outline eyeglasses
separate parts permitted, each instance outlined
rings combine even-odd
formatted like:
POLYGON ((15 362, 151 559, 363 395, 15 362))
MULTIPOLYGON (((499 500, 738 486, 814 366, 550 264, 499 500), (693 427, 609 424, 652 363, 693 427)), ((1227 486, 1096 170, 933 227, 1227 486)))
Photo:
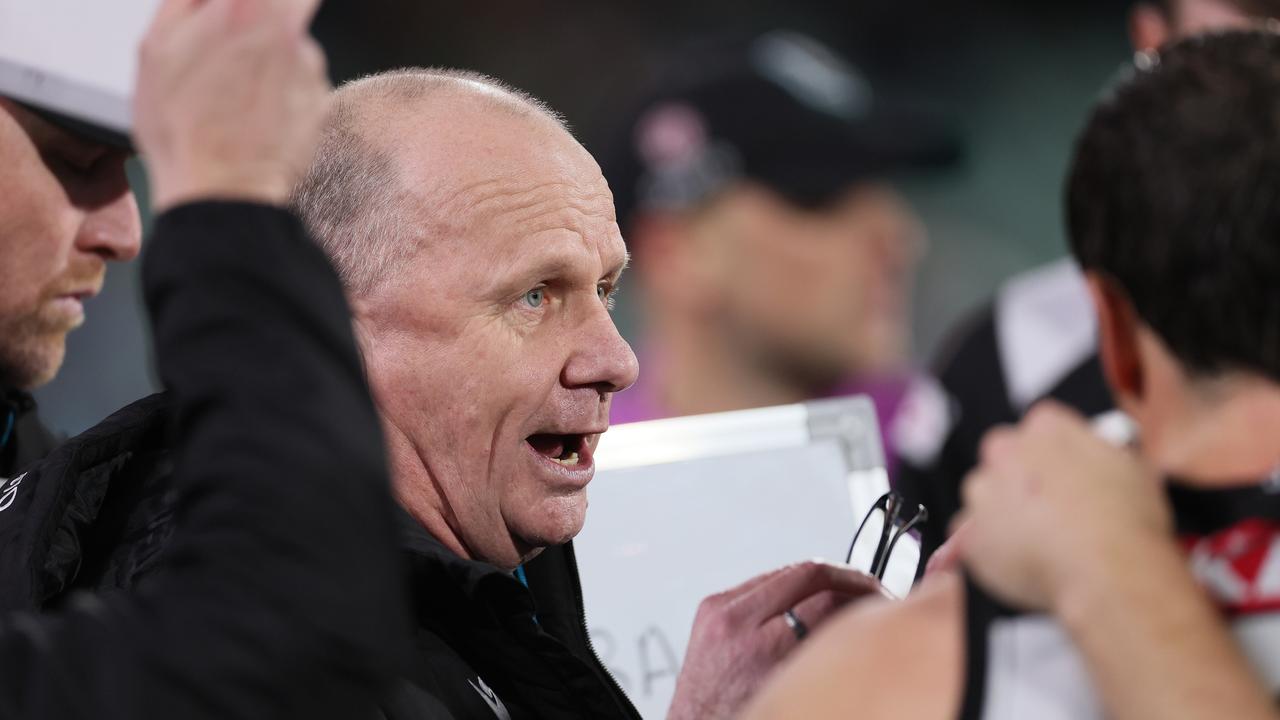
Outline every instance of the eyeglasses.
POLYGON ((894 551, 902 537, 929 520, 927 509, 922 505, 917 505, 913 515, 904 519, 903 515, 907 502, 898 492, 889 492, 881 496, 868 511, 852 540, 845 561, 847 565, 863 569, 882 582, 887 575, 896 578, 908 578, 907 584, 914 580, 920 561, 920 554, 917 550, 912 558, 899 552, 895 559, 894 551))

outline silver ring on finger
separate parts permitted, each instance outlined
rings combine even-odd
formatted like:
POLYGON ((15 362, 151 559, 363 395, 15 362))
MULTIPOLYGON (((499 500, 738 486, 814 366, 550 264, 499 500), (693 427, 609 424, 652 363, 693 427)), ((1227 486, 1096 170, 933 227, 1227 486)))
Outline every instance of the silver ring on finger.
POLYGON ((809 631, 806 625, 798 618, 793 609, 788 609, 783 614, 783 618, 786 623, 793 633, 798 641, 803 641, 807 635, 809 631))

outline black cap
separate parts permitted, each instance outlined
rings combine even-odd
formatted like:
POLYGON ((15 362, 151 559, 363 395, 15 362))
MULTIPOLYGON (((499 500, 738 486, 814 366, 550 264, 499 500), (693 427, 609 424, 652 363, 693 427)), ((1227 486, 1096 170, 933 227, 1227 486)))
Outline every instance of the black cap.
POLYGON ((694 206, 734 180, 748 178, 766 184, 799 205, 819 206, 856 182, 904 169, 947 166, 958 160, 961 148, 958 136, 939 116, 905 104, 896 105, 876 96, 867 80, 853 67, 812 38, 793 32, 775 31, 757 37, 706 47, 677 60, 639 107, 605 153, 604 171, 614 193, 620 223, 625 226, 634 212, 649 209, 680 209, 694 206))

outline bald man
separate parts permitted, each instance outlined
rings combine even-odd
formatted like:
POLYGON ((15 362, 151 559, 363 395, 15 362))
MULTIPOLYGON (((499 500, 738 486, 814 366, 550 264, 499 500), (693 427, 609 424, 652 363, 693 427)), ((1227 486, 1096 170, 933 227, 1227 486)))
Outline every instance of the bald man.
MULTIPOLYGON (((590 648, 571 541, 583 525, 597 439, 608 428, 611 397, 636 381, 637 361, 610 318, 611 297, 628 260, 608 187, 596 163, 553 112, 537 100, 484 76, 459 71, 407 70, 354 82, 337 91, 315 162, 293 194, 292 205, 336 266, 352 308, 356 335, 385 436, 399 513, 401 546, 410 571, 417 655, 403 678, 381 700, 381 716, 392 719, 636 718, 638 714, 590 648)), ((814 628, 848 599, 878 591, 870 578, 830 566, 810 562, 771 573, 702 603, 671 710, 672 718, 730 718, 798 639, 783 615, 790 608, 804 624, 814 628)), ((136 522, 148 523, 145 503, 138 503, 136 522)), ((132 552, 126 544, 93 552, 132 552)))
MULTIPOLYGON (((596 162, 545 105, 488 77, 453 71, 402 71, 358 81, 341 89, 316 165, 295 194, 295 207, 334 260, 349 293, 370 382, 387 436, 396 493, 403 508, 404 546, 413 570, 421 662, 387 708, 392 717, 637 717, 633 707, 589 647, 571 540, 583 526, 597 440, 608 427, 611 397, 636 382, 638 363, 610 317, 611 298, 628 259, 608 187, 596 162)), ((671 711, 672 717, 727 718, 797 641, 781 614, 793 606, 805 623, 816 626, 844 598, 874 590, 865 577, 808 563, 754 581, 703 604, 671 711)))

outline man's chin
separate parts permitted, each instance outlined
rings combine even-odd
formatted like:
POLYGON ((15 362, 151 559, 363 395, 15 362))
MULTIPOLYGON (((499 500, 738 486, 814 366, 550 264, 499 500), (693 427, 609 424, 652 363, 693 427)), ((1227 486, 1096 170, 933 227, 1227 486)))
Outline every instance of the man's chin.
POLYGON ((535 515, 529 513, 528 522, 512 528, 512 535, 517 538, 519 544, 531 549, 537 549, 566 544, 580 533, 585 523, 586 503, 585 494, 569 498, 556 498, 545 501, 541 504, 542 512, 535 515))
POLYGON ((58 334, 57 337, 31 343, 15 344, 8 347, 0 348, 3 352, 0 356, 0 387, 25 391, 31 391, 44 385, 54 379, 62 365, 65 354, 65 334, 58 334))

